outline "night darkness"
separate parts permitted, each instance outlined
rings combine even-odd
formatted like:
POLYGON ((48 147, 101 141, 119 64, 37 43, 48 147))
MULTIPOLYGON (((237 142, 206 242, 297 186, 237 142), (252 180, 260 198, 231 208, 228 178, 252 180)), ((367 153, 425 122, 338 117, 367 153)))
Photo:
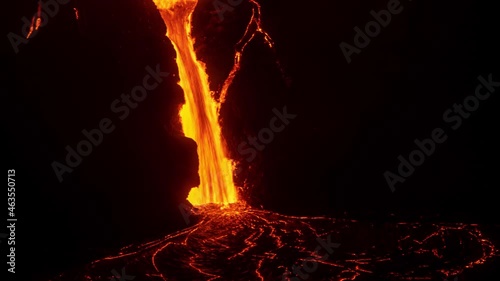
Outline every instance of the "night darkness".
MULTIPOLYGON (((229 158, 236 160, 234 179, 243 200, 253 208, 291 216, 324 216, 383 226, 395 222, 478 224, 484 236, 498 246, 500 231, 498 215, 498 114, 500 83, 499 25, 494 7, 471 1, 402 0, 389 22, 367 41, 356 37, 356 26, 364 31, 367 24, 375 19, 371 11, 387 10, 394 0, 360 1, 312 1, 260 0, 262 26, 275 43, 270 49, 259 32, 246 46, 239 70, 220 109, 220 123, 229 158), (421 162, 403 176, 397 171, 402 157, 407 161, 419 142, 434 138, 432 147, 415 157, 421 162), (250 141, 278 117, 285 129, 275 132, 269 142, 252 147, 250 141), (386 179, 387 171, 392 172, 393 191, 386 179), (292 118, 282 120, 285 109, 292 118), (348 44, 348 56, 341 51, 348 44)), ((0 237, 4 280, 48 280, 64 272, 76 272, 94 260, 115 254, 123 246, 147 242, 204 221, 205 216, 192 216, 187 226, 185 212, 189 190, 199 184, 197 144, 183 135, 178 112, 184 102, 173 43, 165 36, 166 28, 153 0, 78 0, 57 2, 59 9, 30 39, 21 39, 25 23, 37 10, 37 1, 22 1, 4 9, 6 19, 2 54, 5 80, 1 86, 5 114, 4 173, 15 168, 16 274, 8 272, 9 239, 0 237), (53 168, 54 160, 65 164, 68 146, 76 150, 79 141, 88 139, 81 130, 108 129, 93 150, 59 180, 53 168), (134 108, 121 101, 121 95, 142 84, 147 73, 155 85, 134 108)), ((233 64, 235 48, 252 14, 252 2, 245 0, 220 15, 213 4, 227 1, 200 0, 192 17, 196 54, 205 64, 216 99, 233 64)), ((457 280, 498 280, 500 264, 497 255, 470 273, 460 274, 457 280)), ((356 240, 369 240, 372 232, 350 227, 356 240)), ((404 280, 378 275, 378 270, 355 280, 404 280)), ((338 280, 321 270, 307 280, 338 280)), ((213 280, 260 280, 249 278, 223 277, 213 280)), ((165 280, 210 280, 180 276, 165 280)), ((136 280, 150 280, 135 270, 136 280)), ((8 186, 1 191, 6 200, 8 186)), ((277 255, 287 261, 290 255, 277 255)), ((314 248, 315 235, 309 237, 314 248)))

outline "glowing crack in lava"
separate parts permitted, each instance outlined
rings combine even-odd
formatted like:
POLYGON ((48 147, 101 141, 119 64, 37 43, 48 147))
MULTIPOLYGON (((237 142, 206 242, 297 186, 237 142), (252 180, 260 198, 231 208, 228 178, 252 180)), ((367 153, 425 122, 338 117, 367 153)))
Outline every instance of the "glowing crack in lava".
POLYGON ((231 160, 225 156, 225 150, 221 138, 221 129, 217 119, 219 104, 212 98, 207 75, 203 64, 197 60, 194 48, 194 41, 191 35, 191 16, 197 4, 197 0, 154 0, 167 27, 167 36, 173 44, 177 54, 176 60, 179 71, 180 85, 184 92, 186 102, 180 112, 182 126, 185 136, 193 139, 198 146, 200 187, 192 188, 188 196, 188 201, 195 206, 211 203, 224 204, 234 203, 238 201, 238 194, 232 176, 233 165, 231 160))

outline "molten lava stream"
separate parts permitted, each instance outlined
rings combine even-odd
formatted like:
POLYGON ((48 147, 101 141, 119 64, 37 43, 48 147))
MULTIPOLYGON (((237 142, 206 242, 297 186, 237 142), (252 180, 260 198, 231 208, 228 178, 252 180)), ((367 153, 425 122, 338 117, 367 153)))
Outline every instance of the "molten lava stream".
POLYGON ((167 36, 173 44, 177 55, 176 61, 178 66, 180 79, 179 85, 183 88, 186 102, 180 112, 182 126, 185 136, 193 139, 198 144, 200 187, 191 189, 188 199, 193 205, 202 205, 210 203, 225 204, 233 203, 238 201, 237 191, 232 176, 232 161, 225 156, 225 150, 221 138, 221 129, 218 122, 217 113, 219 105, 212 97, 209 87, 208 78, 203 64, 197 60, 194 50, 194 41, 191 35, 191 17, 198 0, 154 0, 167 27, 167 36))

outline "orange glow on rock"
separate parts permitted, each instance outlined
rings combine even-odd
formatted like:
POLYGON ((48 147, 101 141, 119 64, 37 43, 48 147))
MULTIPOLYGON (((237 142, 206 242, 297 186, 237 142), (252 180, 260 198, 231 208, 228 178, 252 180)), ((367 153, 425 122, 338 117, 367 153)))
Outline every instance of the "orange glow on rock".
POLYGON ((212 203, 225 204, 238 202, 238 195, 233 179, 233 165, 231 160, 226 157, 225 150, 222 140, 220 124, 218 122, 218 109, 220 105, 212 96, 209 87, 208 76, 203 63, 197 60, 194 48, 194 40, 191 36, 191 17, 198 0, 154 0, 167 27, 167 37, 171 40, 177 55, 176 60, 179 72, 180 85, 184 92, 185 102, 180 112, 182 127, 185 136, 191 138, 197 143, 198 147, 200 186, 191 189, 187 199, 192 204, 196 206, 212 203))

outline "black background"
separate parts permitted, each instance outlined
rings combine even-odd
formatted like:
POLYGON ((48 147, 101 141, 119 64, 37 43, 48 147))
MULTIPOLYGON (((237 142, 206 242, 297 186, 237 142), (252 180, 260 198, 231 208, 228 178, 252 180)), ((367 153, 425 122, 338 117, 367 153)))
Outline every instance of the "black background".
MULTIPOLYGON (((344 216, 373 220, 428 220, 497 223, 498 153, 497 119, 498 89, 455 132, 443 121, 442 113, 474 92, 478 76, 493 75, 493 80, 500 82, 498 28, 494 7, 471 1, 402 1, 403 10, 348 64, 338 45, 344 41, 352 45, 355 25, 362 28, 372 19, 369 11, 385 9, 388 1, 266 1, 262 3, 262 24, 275 41, 275 52, 270 51, 258 35, 249 45, 243 59, 242 68, 221 110, 223 132, 232 158, 241 163, 237 180, 245 197, 254 206, 289 214, 344 216), (406 157, 415 147, 413 140, 427 138, 436 127, 445 128, 448 138, 404 183, 396 184, 396 192, 392 193, 383 176, 385 170, 396 171, 400 154, 406 157), (249 164, 237 150, 239 144, 269 125, 273 108, 283 109, 298 116, 249 164), (284 71, 284 78, 276 65, 277 59, 284 71)), ((116 248, 132 242, 144 241, 186 226, 178 206, 197 182, 195 144, 180 135, 177 113, 184 97, 176 82, 175 53, 165 33, 165 26, 152 1, 108 1, 86 0, 61 5, 59 13, 15 54, 5 35, 2 54, 5 80, 1 85, 5 116, 4 171, 16 168, 17 271, 27 275, 26 280, 49 277, 110 253, 116 248), (118 127, 59 184, 51 166, 52 161, 64 161, 66 144, 74 147, 83 137, 80 130, 97 128, 99 121, 107 116, 118 127), (171 75, 121 122, 110 109, 111 102, 141 83, 147 64, 153 67, 158 64, 171 75), (75 20, 74 7, 78 8, 80 19, 75 20)), ((212 90, 217 90, 231 67, 234 45, 242 34, 251 12, 251 5, 245 1, 224 15, 224 21, 219 21, 211 1, 201 1, 194 16, 194 33, 198 55, 207 64, 212 90)), ((36 8, 36 1, 18 1, 16 7, 3 7, 8 22, 6 32, 21 34, 22 16, 30 19, 36 8)), ((0 245, 4 259, 7 244, 3 240, 0 245)))

